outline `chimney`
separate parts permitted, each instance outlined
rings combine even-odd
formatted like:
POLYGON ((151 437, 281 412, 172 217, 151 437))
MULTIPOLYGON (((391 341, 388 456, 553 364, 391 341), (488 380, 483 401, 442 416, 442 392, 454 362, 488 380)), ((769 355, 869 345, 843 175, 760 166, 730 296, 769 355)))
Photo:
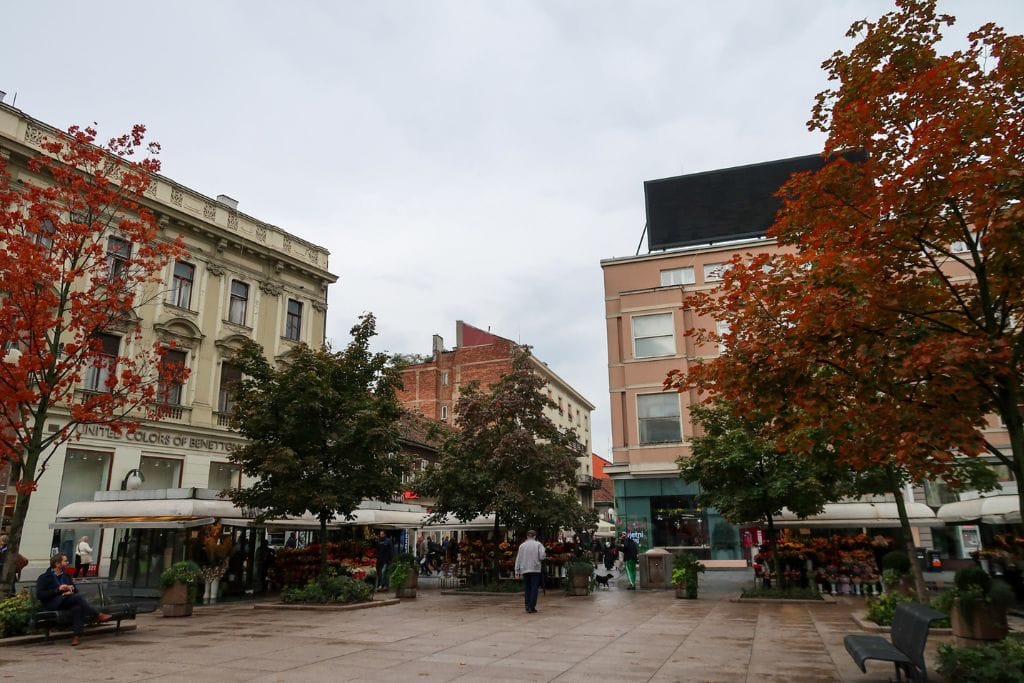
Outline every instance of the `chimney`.
POLYGON ((432 348, 435 359, 444 351, 444 346, 443 339, 440 335, 434 334, 432 340, 432 348))
POLYGON ((224 194, 220 194, 216 198, 218 202, 225 205, 234 210, 237 210, 238 205, 238 201, 224 194))

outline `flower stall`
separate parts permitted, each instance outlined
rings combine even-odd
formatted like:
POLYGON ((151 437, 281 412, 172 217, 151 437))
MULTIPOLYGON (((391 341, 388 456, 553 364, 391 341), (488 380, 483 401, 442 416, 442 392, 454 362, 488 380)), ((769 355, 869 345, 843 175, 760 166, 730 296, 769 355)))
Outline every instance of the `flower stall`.
MULTIPOLYGON (((893 547, 893 540, 880 536, 870 538, 864 534, 808 537, 797 537, 789 530, 784 530, 777 544, 782 574, 778 583, 779 587, 810 587, 812 583, 823 593, 855 595, 870 595, 881 591, 881 573, 879 569, 879 557, 893 547)), ((772 552, 767 546, 761 546, 759 553, 755 555, 753 568, 757 579, 773 578, 773 563, 772 552)))

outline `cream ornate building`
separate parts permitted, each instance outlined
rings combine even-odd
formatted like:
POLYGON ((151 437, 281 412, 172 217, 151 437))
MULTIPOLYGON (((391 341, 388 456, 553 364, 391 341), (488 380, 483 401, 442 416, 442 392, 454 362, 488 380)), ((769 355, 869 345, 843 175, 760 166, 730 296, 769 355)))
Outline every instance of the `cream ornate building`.
MULTIPOLYGON (((338 278, 329 271, 327 250, 239 211, 237 202, 224 195, 212 198, 158 175, 141 201, 157 216, 166 238, 182 237, 189 253, 164 269, 163 292, 139 309, 145 346, 157 339, 177 344, 171 353, 192 373, 182 385, 170 387, 170 416, 158 422, 145 422, 135 434, 118 436, 103 427, 82 427, 79 437, 58 448, 33 495, 20 550, 31 561, 22 578, 29 578, 43 569, 54 546, 68 552, 81 536, 89 536, 103 575, 115 544, 116 525, 52 529, 57 511, 71 503, 92 500, 96 491, 122 489, 133 469, 142 475, 141 489, 219 489, 240 483, 240 471, 227 458, 241 441, 226 428, 231 407, 226 385, 239 376, 228 360, 241 341, 251 338, 261 344, 271 359, 280 359, 300 341, 318 348, 324 341, 328 286, 338 278)), ((15 178, 28 176, 27 160, 39 154, 41 141, 56 130, 12 107, 0 103, 0 150, 15 178)), ((111 331, 109 344, 121 343, 116 331, 111 331)), ((95 373, 86 373, 85 382, 96 382, 95 373)), ((52 415, 53 431, 60 415, 52 415)))

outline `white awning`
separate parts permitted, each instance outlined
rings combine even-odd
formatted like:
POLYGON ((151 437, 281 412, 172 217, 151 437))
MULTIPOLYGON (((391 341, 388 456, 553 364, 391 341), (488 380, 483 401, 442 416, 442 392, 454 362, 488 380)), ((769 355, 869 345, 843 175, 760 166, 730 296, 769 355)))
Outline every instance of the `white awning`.
POLYGON ((481 515, 465 522, 462 522, 453 516, 449 516, 440 522, 433 524, 423 525, 424 529, 430 531, 438 530, 442 531, 449 530, 486 530, 493 529, 495 520, 493 515, 481 515))
MULTIPOLYGON (((774 524, 784 527, 819 527, 850 528, 869 527, 873 528, 886 527, 899 527, 900 523, 896 503, 849 502, 826 504, 821 514, 800 519, 785 507, 774 519, 774 524)), ((931 508, 924 503, 906 503, 908 517, 912 526, 944 526, 944 521, 937 518, 931 508)))
POLYGON ((1018 497, 1014 495, 993 495, 984 497, 945 504, 938 511, 937 515, 940 520, 950 523, 978 521, 991 524, 1021 524, 1021 517, 1018 497))
MULTIPOLYGON (((217 520, 232 526, 253 526, 255 521, 228 499, 183 497, 122 500, 96 500, 71 503, 60 510, 50 528, 88 527, 111 528, 182 528, 210 524, 217 520)), ((418 506, 385 504, 365 501, 365 507, 354 511, 351 521, 338 515, 327 524, 331 528, 346 526, 369 526, 393 528, 422 528, 427 512, 418 506)), ((259 525, 272 528, 295 529, 318 529, 321 523, 309 512, 299 516, 268 520, 259 525)))

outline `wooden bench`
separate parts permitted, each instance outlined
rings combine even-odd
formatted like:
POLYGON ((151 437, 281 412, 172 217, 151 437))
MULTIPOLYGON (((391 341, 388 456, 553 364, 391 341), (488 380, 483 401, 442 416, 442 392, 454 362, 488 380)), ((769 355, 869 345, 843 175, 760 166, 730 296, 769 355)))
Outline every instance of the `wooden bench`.
POLYGON ((844 639, 845 647, 862 672, 866 673, 865 661, 872 659, 893 662, 896 669, 897 681, 902 681, 901 673, 905 672, 909 681, 928 681, 924 653, 931 622, 948 616, 917 602, 897 605, 891 630, 891 641, 877 635, 847 635, 844 639))
MULTIPOLYGON (((76 584, 76 591, 81 594, 100 612, 110 614, 111 622, 115 623, 115 632, 120 632, 121 621, 135 619, 140 609, 133 597, 133 588, 126 582, 109 582, 83 581, 76 584)), ((31 630, 43 630, 49 640, 51 631, 56 628, 69 628, 72 623, 71 612, 67 610, 51 610, 41 609, 33 614, 30 624, 31 630)), ((17 586, 18 590, 27 589, 35 601, 35 582, 25 582, 17 586)))

